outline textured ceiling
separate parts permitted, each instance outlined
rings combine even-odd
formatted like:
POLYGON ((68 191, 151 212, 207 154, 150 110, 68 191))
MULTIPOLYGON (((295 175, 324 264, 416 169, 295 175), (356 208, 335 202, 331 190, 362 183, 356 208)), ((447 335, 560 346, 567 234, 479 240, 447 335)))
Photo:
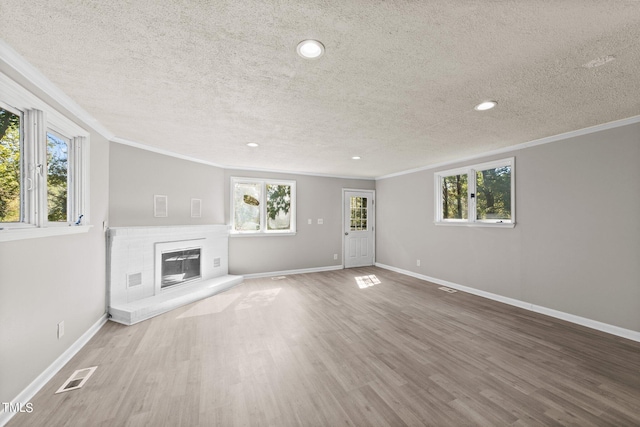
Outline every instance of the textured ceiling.
POLYGON ((456 159, 640 114, 640 1, 605 0, 543 1, 368 1, 330 0, 302 1, 251 0, 235 1, 156 0, 102 1, 2 0, 0 4, 0 37, 118 138, 226 166, 347 176, 375 177, 456 159), (319 39, 326 47, 326 54, 318 60, 304 60, 296 55, 296 44, 306 38, 319 39), (485 99, 498 100, 498 108, 477 113, 472 106, 485 99), (606 56, 615 58, 599 67, 584 66, 606 56), (246 147, 248 141, 261 144, 257 149, 246 147))

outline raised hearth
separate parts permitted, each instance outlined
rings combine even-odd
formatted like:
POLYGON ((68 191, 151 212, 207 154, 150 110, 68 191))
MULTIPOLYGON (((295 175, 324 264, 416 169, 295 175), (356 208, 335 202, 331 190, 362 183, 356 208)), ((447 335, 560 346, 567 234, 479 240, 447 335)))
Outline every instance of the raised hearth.
POLYGON ((214 295, 242 282, 243 276, 228 275, 228 242, 229 228, 225 225, 204 225, 200 226, 136 227, 117 227, 108 229, 108 310, 112 320, 122 324, 130 325, 189 303, 214 295))

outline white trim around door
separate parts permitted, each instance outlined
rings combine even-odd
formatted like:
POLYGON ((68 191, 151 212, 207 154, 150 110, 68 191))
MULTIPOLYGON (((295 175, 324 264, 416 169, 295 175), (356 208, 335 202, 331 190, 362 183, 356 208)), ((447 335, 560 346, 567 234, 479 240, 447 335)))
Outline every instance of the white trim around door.
POLYGON ((367 266, 375 265, 375 190, 343 189, 342 206, 343 204, 343 233, 342 237, 343 257, 343 264, 345 268, 367 266))

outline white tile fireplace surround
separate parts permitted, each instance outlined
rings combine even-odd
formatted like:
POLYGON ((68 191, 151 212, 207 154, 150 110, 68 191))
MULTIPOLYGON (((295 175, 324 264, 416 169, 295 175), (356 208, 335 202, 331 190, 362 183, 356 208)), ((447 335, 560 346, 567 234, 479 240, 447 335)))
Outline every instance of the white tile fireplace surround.
POLYGON ((225 225, 201 225, 197 226, 134 227, 116 227, 108 229, 108 310, 112 320, 119 323, 130 325, 166 312, 183 305, 214 295, 242 282, 244 277, 228 275, 228 245, 229 227, 225 225), (163 257, 166 262, 179 260, 182 265, 186 259, 187 266, 180 270, 163 271, 162 266, 163 257))

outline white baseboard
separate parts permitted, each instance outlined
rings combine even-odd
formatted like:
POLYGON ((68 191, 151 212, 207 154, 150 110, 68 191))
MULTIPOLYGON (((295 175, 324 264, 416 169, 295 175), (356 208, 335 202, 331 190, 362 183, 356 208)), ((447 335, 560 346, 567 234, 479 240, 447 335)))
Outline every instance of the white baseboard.
POLYGON ((343 265, 335 265, 333 266, 319 267, 313 268, 290 270, 278 271, 259 273, 247 274, 243 274, 244 279, 255 278, 268 277, 286 275, 299 274, 319 272, 337 270, 345 269, 343 265))
MULTIPOLYGON (((28 403, 42 387, 44 387, 53 377, 57 373, 62 369, 69 360, 81 350, 84 346, 100 329, 107 321, 107 315, 106 313, 80 337, 62 354, 43 372, 17 396, 10 402, 11 406, 18 404, 22 406, 28 403)), ((5 412, 4 408, 0 408, 0 427, 5 425, 17 412, 5 412)))
POLYGON ((600 331, 638 342, 640 342, 640 332, 627 329, 586 318, 567 313, 515 299, 461 285, 425 275, 379 263, 375 263, 376 266, 382 268, 444 286, 489 299, 535 312, 583 326, 600 331))

